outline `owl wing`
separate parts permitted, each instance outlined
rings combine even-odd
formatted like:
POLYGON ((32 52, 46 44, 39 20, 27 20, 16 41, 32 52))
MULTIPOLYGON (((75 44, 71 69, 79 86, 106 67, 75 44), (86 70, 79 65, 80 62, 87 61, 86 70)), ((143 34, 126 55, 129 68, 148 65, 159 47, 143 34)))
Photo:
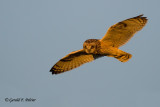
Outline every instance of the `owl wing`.
POLYGON ((108 30, 104 37, 100 40, 110 44, 115 47, 119 47, 123 45, 129 41, 134 34, 138 31, 139 31, 146 25, 147 21, 146 17, 141 17, 144 15, 140 15, 129 19, 127 19, 116 24, 111 26, 108 30))
POLYGON ((82 65, 83 64, 93 61, 93 60, 98 58, 102 56, 100 55, 96 55, 88 54, 81 49, 81 50, 76 51, 72 52, 61 59, 51 68, 50 72, 52 72, 52 74, 57 74, 62 73, 66 71, 68 71, 72 69, 76 68, 82 65))

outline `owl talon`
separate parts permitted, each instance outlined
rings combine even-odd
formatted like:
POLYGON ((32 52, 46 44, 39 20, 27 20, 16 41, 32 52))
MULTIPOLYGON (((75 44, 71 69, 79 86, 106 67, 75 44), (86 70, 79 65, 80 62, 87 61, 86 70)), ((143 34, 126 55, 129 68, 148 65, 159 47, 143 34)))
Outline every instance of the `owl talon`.
POLYGON ((122 55, 118 57, 114 57, 116 58, 120 61, 123 62, 127 62, 132 56, 132 55, 128 53, 123 55, 122 55))

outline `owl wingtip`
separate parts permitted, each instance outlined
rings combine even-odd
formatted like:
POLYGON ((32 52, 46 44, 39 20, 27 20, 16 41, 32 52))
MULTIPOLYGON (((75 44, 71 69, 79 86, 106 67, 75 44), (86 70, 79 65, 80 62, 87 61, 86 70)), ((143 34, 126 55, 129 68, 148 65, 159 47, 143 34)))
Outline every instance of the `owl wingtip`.
MULTIPOLYGON (((56 75, 62 73, 63 73, 56 70, 56 69, 51 69, 49 72, 51 72, 52 73, 52 75, 56 75)), ((64 72, 64 71, 63 72, 64 72)))
POLYGON ((147 17, 142 16, 145 14, 141 14, 135 17, 132 18, 142 18, 148 20, 147 17))
POLYGON ((55 73, 53 69, 52 68, 49 72, 53 73, 51 74, 54 75, 55 73))
POLYGON ((135 17, 139 18, 143 17, 143 15, 145 14, 141 14, 135 17))
POLYGON ((141 14, 139 15, 140 17, 144 15, 145 14, 141 14))

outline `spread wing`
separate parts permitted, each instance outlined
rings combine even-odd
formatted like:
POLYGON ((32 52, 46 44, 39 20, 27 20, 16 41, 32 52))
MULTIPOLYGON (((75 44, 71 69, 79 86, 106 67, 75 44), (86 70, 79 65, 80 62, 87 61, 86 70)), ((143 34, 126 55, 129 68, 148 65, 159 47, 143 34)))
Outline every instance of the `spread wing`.
POLYGON ((140 15, 129 19, 127 19, 116 24, 111 26, 108 30, 104 37, 100 40, 102 41, 110 43, 111 45, 115 47, 119 47, 123 45, 129 41, 134 34, 138 31, 139 31, 146 25, 147 21, 146 17, 143 17, 143 15, 140 15))
POLYGON ((72 69, 76 68, 82 65, 83 64, 93 61, 93 60, 98 58, 102 56, 100 55, 96 55, 88 54, 81 49, 81 50, 76 51, 72 52, 58 61, 51 69, 50 72, 52 72, 52 74, 58 74, 63 72, 68 71, 72 69))

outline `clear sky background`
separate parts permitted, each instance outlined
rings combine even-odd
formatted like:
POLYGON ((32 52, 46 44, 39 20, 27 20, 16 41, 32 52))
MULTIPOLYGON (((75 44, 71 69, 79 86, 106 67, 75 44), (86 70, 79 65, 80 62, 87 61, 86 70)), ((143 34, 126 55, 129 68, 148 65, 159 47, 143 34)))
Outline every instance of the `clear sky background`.
POLYGON ((160 37, 160 1, 158 0, 0 0, 0 106, 3 107, 160 107, 160 37), (83 42, 87 39, 93 38, 98 39, 102 38, 110 26, 122 20, 142 14, 143 13, 149 19, 147 24, 142 31, 138 32, 125 46, 121 47, 121 49, 133 55, 132 59, 125 63, 122 63, 113 58, 105 57, 98 59, 94 62, 88 63, 72 71, 57 75, 52 75, 49 71, 52 66, 61 58, 71 52, 82 48, 83 42), (37 100, 34 102, 14 102, 10 103, 5 101, 5 98, 32 98, 37 100))

